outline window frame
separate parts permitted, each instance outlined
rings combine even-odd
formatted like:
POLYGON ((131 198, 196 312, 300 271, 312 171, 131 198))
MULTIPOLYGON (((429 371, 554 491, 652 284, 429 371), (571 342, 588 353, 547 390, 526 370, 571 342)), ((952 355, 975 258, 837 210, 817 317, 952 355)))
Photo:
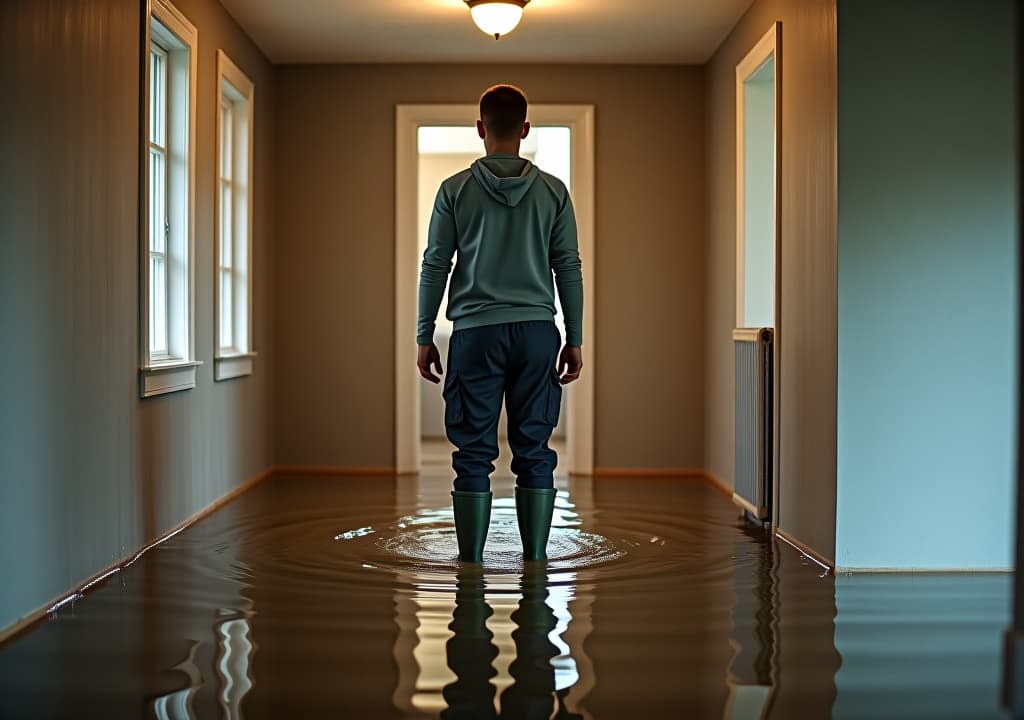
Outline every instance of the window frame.
POLYGON ((237 289, 235 281, 235 255, 234 246, 237 235, 234 219, 236 204, 235 198, 234 135, 235 115, 234 104, 222 88, 221 97, 217 148, 218 162, 218 194, 215 200, 218 238, 216 242, 218 275, 217 295, 218 335, 218 357, 227 354, 233 354, 239 351, 235 329, 237 321, 234 297, 237 289), (225 295, 230 303, 225 313, 225 295), (229 215, 225 221, 225 211, 229 215), (225 293, 226 283, 229 290, 225 293))
POLYGON ((196 367, 203 364, 195 359, 195 271, 196 103, 198 52, 198 31, 185 16, 166 0, 151 0, 144 4, 142 55, 142 91, 140 139, 140 395, 146 397, 195 388, 196 367), (165 113, 164 158, 166 216, 164 249, 166 280, 165 322, 166 340, 163 353, 151 349, 151 322, 152 318, 150 228, 151 78, 151 57, 154 45, 165 53, 165 113))
POLYGON ((735 307, 736 329, 746 329, 746 226, 745 209, 746 199, 745 98, 746 82, 770 60, 774 62, 775 79, 773 83, 774 183, 774 249, 773 253, 774 269, 772 297, 774 303, 772 328, 778 331, 781 320, 781 286, 779 273, 781 252, 781 147, 782 128, 781 87, 782 81, 781 22, 775 22, 738 64, 735 71, 736 149, 736 213, 736 303, 735 307))
POLYGON ((255 85, 222 49, 217 52, 215 158, 215 235, 214 290, 215 380, 221 381, 251 375, 256 354, 253 343, 254 319, 253 290, 254 144, 255 85), (223 336, 224 320, 222 313, 225 303, 222 292, 225 272, 230 272, 231 343, 226 343, 223 336), (229 145, 229 225, 224 224, 225 168, 224 164, 225 140, 229 145), (230 108, 231 128, 224 128, 225 106, 230 108), (224 231, 227 226, 231 235, 229 242, 225 244, 224 231), (230 250, 230 262, 225 264, 225 250, 230 250))
MULTIPOLYGON (((152 222, 146 224, 149 232, 145 248, 147 267, 151 273, 157 255, 163 262, 164 283, 162 297, 164 318, 163 319, 162 346, 154 349, 152 324, 149 325, 149 357, 154 360, 164 361, 172 359, 167 318, 170 303, 167 280, 169 251, 168 244, 169 229, 166 217, 166 197, 169 169, 169 161, 168 118, 170 111, 168 100, 169 90, 168 74, 170 62, 170 52, 153 38, 149 44, 150 77, 148 84, 150 103, 147 127, 150 128, 146 138, 147 158, 152 163, 154 150, 160 155, 163 170, 162 177, 164 192, 163 206, 164 214, 162 250, 156 251, 153 247, 152 236, 155 226, 152 222), (162 97, 160 139, 154 139, 153 122, 153 81, 152 74, 154 55, 160 58, 161 63, 162 97)), ((146 291, 149 295, 147 317, 151 322, 153 315, 152 305, 156 296, 152 287, 147 280, 146 291)), ((147 211, 152 218, 152 206, 151 185, 146 192, 147 211)), ((152 166, 147 177, 152 178, 152 166)))

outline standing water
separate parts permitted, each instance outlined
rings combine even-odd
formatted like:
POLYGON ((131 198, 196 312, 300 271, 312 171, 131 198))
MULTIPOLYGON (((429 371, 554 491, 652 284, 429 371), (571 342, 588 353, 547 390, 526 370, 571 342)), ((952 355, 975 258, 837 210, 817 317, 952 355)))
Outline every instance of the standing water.
POLYGON ((447 477, 420 478, 279 478, 265 482, 218 512, 143 555, 140 560, 30 632, 0 647, 0 718, 488 718, 880 718, 1003 717, 998 708, 999 645, 1008 618, 1009 575, 834 576, 812 561, 741 523, 727 498, 705 485, 686 481, 603 479, 562 480, 547 563, 523 564, 509 480, 496 482, 491 529, 482 567, 457 562, 447 477))

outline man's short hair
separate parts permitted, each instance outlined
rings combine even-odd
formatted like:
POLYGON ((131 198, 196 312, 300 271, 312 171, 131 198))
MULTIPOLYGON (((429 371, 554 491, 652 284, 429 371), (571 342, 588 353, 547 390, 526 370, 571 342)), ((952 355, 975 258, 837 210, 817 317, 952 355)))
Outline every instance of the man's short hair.
POLYGON ((485 91, 480 99, 480 115, 485 127, 489 133, 497 139, 506 140, 519 136, 525 123, 527 115, 528 101, 523 91, 514 85, 500 84, 492 87, 485 91))

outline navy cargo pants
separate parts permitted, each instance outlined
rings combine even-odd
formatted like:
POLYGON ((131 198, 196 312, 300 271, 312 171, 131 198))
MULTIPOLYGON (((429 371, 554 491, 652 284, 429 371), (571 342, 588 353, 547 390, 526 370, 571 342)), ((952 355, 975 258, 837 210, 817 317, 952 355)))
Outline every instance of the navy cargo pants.
POLYGON ((453 454, 456 490, 482 492, 490 490, 490 476, 499 453, 497 433, 503 397, 507 409, 509 442, 513 455, 512 470, 519 486, 530 488, 552 488, 557 456, 548 443, 559 416, 562 393, 556 366, 561 342, 559 331, 552 321, 526 321, 484 326, 456 331, 451 337, 444 389, 446 431, 448 438, 458 449, 453 454))

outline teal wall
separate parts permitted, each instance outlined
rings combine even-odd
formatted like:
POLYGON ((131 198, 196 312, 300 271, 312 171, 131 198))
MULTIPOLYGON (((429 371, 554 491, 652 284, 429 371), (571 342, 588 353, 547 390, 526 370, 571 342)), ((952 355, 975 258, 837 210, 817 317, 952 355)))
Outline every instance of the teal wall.
POLYGON ((838 7, 839 295, 837 561, 839 567, 945 568, 1007 568, 1012 565, 1014 384, 1016 323, 1015 266, 1016 211, 1013 1, 1009 0, 840 0, 838 7))

